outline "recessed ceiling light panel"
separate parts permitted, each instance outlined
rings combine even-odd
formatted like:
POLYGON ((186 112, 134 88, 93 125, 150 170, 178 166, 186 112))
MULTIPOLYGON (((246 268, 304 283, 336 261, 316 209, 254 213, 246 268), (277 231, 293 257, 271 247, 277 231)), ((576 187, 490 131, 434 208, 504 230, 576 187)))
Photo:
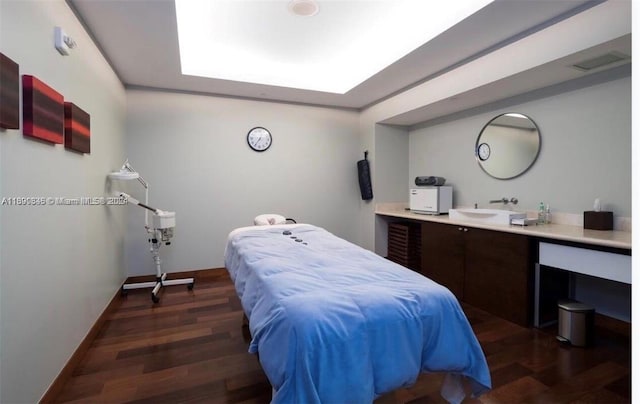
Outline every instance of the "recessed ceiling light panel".
POLYGON ((182 74, 251 83, 343 94, 492 2, 487 0, 428 1, 424 0, 292 0, 223 0, 209 1, 175 0, 182 74), (297 18, 297 15, 313 15, 313 18, 297 18))

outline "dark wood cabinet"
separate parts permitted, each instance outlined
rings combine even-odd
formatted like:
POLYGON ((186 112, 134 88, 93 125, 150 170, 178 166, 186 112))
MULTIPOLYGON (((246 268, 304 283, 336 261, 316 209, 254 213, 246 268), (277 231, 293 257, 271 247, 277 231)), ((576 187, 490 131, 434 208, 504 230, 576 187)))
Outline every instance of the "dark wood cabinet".
POLYGON ((388 259, 413 270, 420 272, 421 263, 421 227, 419 223, 409 222, 396 222, 388 224, 388 234, 387 257, 388 259))
POLYGON ((426 222, 422 224, 422 263, 421 270, 422 274, 436 282, 446 286, 459 300, 463 300, 465 262, 464 251, 464 240, 461 227, 431 222, 426 222))
POLYGON ((465 234, 465 274, 464 301, 470 304, 518 324, 526 326, 530 325, 532 319, 533 285, 533 263, 529 237, 510 233, 470 228, 465 234))
POLYGON ((526 326, 530 325, 532 320, 533 270, 532 248, 530 239, 526 236, 503 232, 487 230, 470 227, 429 222, 424 222, 422 229, 422 246, 423 260, 422 271, 424 275, 447 287, 462 301, 518 324, 526 326))

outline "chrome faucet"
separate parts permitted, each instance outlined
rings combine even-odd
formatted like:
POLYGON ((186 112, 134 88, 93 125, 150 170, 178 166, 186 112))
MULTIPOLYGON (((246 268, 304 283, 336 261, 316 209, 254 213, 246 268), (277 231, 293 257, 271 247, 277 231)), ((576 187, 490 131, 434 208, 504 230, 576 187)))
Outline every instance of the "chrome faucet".
POLYGON ((489 203, 501 203, 505 204, 510 203, 514 204, 514 205, 518 203, 518 199, 514 197, 510 198, 512 199, 508 199, 505 197, 502 198, 497 200, 490 200, 489 203))
POLYGON ((505 197, 502 198, 497 200, 490 200, 489 203, 501 203, 506 204, 510 201, 505 197))

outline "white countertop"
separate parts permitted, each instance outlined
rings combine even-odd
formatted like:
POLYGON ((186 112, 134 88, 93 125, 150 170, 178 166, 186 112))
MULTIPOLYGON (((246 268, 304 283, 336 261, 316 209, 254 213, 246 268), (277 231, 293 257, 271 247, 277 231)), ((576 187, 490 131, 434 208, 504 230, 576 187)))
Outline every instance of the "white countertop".
POLYGON ((414 213, 401 207, 377 206, 375 212, 378 215, 408 219, 420 221, 428 221, 456 225, 462 225, 477 228, 521 234, 530 236, 610 247, 625 249, 631 250, 631 232, 615 230, 605 231, 584 229, 583 227, 563 224, 551 224, 524 226, 510 225, 499 225, 487 224, 469 221, 451 220, 448 215, 427 215, 414 213))

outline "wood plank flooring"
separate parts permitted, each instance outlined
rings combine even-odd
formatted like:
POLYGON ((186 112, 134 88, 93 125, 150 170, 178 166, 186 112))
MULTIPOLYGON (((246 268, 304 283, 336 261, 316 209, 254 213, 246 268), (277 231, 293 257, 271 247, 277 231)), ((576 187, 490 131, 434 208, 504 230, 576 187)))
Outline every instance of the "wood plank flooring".
MULTIPOLYGON (((271 388, 255 356, 248 353, 248 331, 242 327, 243 312, 233 286, 224 270, 212 270, 180 275, 196 277, 196 286, 190 293, 185 286, 170 286, 161 293, 161 301, 156 306, 152 304, 149 290, 132 290, 110 317, 56 400, 63 403, 269 403, 271 388)), ((479 398, 464 400, 468 403, 630 403, 630 331, 628 325, 596 326, 596 345, 591 348, 566 347, 555 341, 554 329, 542 330, 523 328, 465 304, 464 309, 486 355, 492 373, 493 389, 479 398)), ((399 403, 443 403, 439 393, 442 374, 422 374, 414 386, 387 394, 376 400, 376 404, 399 403)))

